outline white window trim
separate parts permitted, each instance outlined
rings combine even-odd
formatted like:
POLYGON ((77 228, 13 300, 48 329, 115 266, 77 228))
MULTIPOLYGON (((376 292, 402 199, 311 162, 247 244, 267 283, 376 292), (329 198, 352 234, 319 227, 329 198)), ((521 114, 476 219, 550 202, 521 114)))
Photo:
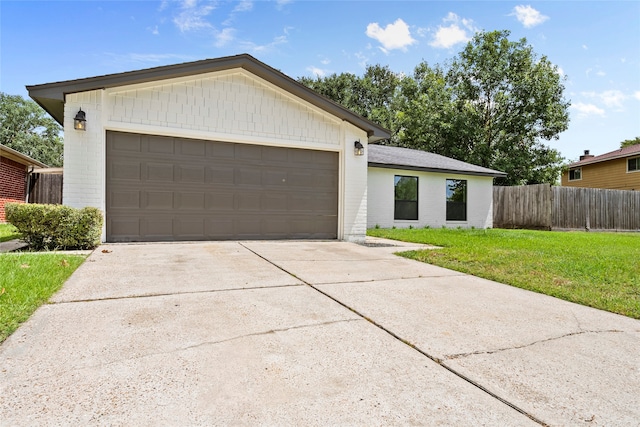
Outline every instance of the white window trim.
POLYGON ((640 172, 640 156, 636 157, 630 157, 626 159, 626 165, 627 173, 633 173, 640 172), (637 166, 638 166, 636 170, 629 170, 629 160, 633 160, 631 159, 636 159, 637 166))

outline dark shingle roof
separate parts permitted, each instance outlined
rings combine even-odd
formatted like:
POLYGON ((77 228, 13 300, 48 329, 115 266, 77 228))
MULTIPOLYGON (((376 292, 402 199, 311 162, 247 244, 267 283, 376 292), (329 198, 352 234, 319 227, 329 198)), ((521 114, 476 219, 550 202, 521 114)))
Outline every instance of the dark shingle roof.
POLYGON ((634 144, 636 145, 629 146, 619 149, 597 156, 593 157, 589 157, 577 162, 570 164, 569 167, 581 166, 583 165, 621 158, 638 155, 640 154, 640 144, 634 144))
POLYGON ((506 177, 506 173, 482 167, 429 152, 411 149, 378 145, 368 145, 368 162, 369 166, 433 172, 445 172, 472 175, 500 177, 506 177))

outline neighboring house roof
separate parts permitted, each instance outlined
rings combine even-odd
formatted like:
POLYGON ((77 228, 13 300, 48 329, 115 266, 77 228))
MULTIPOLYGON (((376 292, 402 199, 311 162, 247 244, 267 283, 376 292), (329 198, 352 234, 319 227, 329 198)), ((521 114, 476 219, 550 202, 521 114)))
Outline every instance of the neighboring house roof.
POLYGON ((36 166, 40 168, 47 168, 47 165, 36 160, 7 146, 0 144, 0 156, 10 159, 24 165, 29 166, 36 166))
POLYGON ((506 177, 506 173, 478 166, 468 163, 425 151, 396 147, 377 145, 368 145, 368 162, 369 166, 432 172, 439 172, 458 173, 468 175, 473 175, 499 177, 506 177))
POLYGON ((610 160, 640 155, 640 143, 635 145, 629 146, 600 155, 599 156, 589 157, 577 162, 572 163, 567 166, 571 168, 610 160))
POLYGON ((337 103, 315 92, 277 70, 261 62, 247 54, 198 61, 88 78, 37 85, 27 86, 28 94, 53 117, 58 123, 63 124, 64 116, 64 104, 66 94, 117 87, 195 75, 238 68, 244 69, 320 108, 366 131, 371 142, 390 138, 390 132, 382 127, 343 107, 337 103))

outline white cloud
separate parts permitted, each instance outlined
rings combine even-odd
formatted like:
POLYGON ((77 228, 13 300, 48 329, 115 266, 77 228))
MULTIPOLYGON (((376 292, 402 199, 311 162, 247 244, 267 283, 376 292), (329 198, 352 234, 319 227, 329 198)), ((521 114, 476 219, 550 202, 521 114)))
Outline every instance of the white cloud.
POLYGON ((600 77, 606 76, 606 73, 603 71, 599 71, 595 73, 597 74, 596 75, 600 77))
POLYGON ((623 109, 623 102, 627 99, 627 95, 619 90, 609 90, 601 92, 583 92, 582 95, 588 98, 594 98, 598 100, 608 108, 614 108, 619 111, 623 109))
POLYGON ((307 71, 311 72, 314 75, 321 78, 326 76, 326 71, 317 67, 313 66, 309 66, 308 68, 307 66, 307 71))
POLYGON ((549 19, 549 17, 541 14, 540 12, 530 6, 518 5, 513 10, 512 15, 515 15, 517 20, 526 28, 530 28, 538 25, 544 22, 549 19))
POLYGON ((233 10, 233 12, 244 12, 251 11, 253 8, 253 1, 251 0, 241 0, 233 10))
POLYGON ((235 29, 231 28, 226 28, 219 32, 215 36, 215 43, 214 43, 216 47, 222 47, 226 45, 235 39, 235 29))
POLYGON ((634 92, 633 96, 635 99, 640 101, 640 91, 635 91, 637 92, 634 92))
POLYGON ((183 0, 181 4, 181 11, 173 20, 174 24, 183 32, 198 30, 212 27, 212 25, 204 19, 216 8, 211 2, 202 2, 198 0, 183 0))
POLYGON ((584 44, 582 46, 583 50, 588 50, 588 46, 584 44))
POLYGON ((434 35, 433 40, 429 43, 431 47, 448 49, 457 44, 466 42, 471 39, 470 33, 473 33, 477 31, 472 22, 474 21, 458 17, 455 13, 450 12, 443 20, 444 24, 450 23, 448 26, 439 26, 434 35))
POLYGON ((366 31, 367 36, 376 40, 382 44, 382 49, 385 53, 391 50, 400 49, 406 51, 407 47, 415 43, 417 41, 411 37, 410 31, 408 25, 403 20, 399 18, 392 24, 388 24, 384 29, 377 23, 372 23, 368 24, 366 31))
POLYGON ((286 34, 284 35, 275 37, 271 42, 266 44, 260 45, 253 42, 246 41, 240 43, 241 48, 256 53, 262 53, 267 52, 273 50, 276 46, 287 43, 288 41, 286 34))
POLYGON ((599 96, 604 104, 608 107, 620 109, 624 108, 623 107, 623 103, 627 96, 619 90, 609 90, 603 92, 599 94, 599 96))
POLYGON ((593 104, 576 103, 571 105, 570 109, 571 108, 577 111, 578 117, 597 116, 604 116, 605 112, 604 110, 599 108, 593 104))

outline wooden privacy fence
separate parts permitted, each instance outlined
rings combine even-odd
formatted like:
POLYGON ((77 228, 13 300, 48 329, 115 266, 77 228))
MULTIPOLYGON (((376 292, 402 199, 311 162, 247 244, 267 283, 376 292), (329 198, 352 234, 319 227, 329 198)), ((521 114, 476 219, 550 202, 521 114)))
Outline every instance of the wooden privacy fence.
POLYGON ((29 178, 28 199, 28 203, 53 204, 61 204, 62 202, 63 174, 58 174, 32 173, 29 178))
POLYGON ((515 228, 568 230, 572 229, 634 231, 640 231, 640 192, 633 191, 564 187, 557 187, 546 184, 510 187, 494 187, 493 198, 494 228, 515 228))

